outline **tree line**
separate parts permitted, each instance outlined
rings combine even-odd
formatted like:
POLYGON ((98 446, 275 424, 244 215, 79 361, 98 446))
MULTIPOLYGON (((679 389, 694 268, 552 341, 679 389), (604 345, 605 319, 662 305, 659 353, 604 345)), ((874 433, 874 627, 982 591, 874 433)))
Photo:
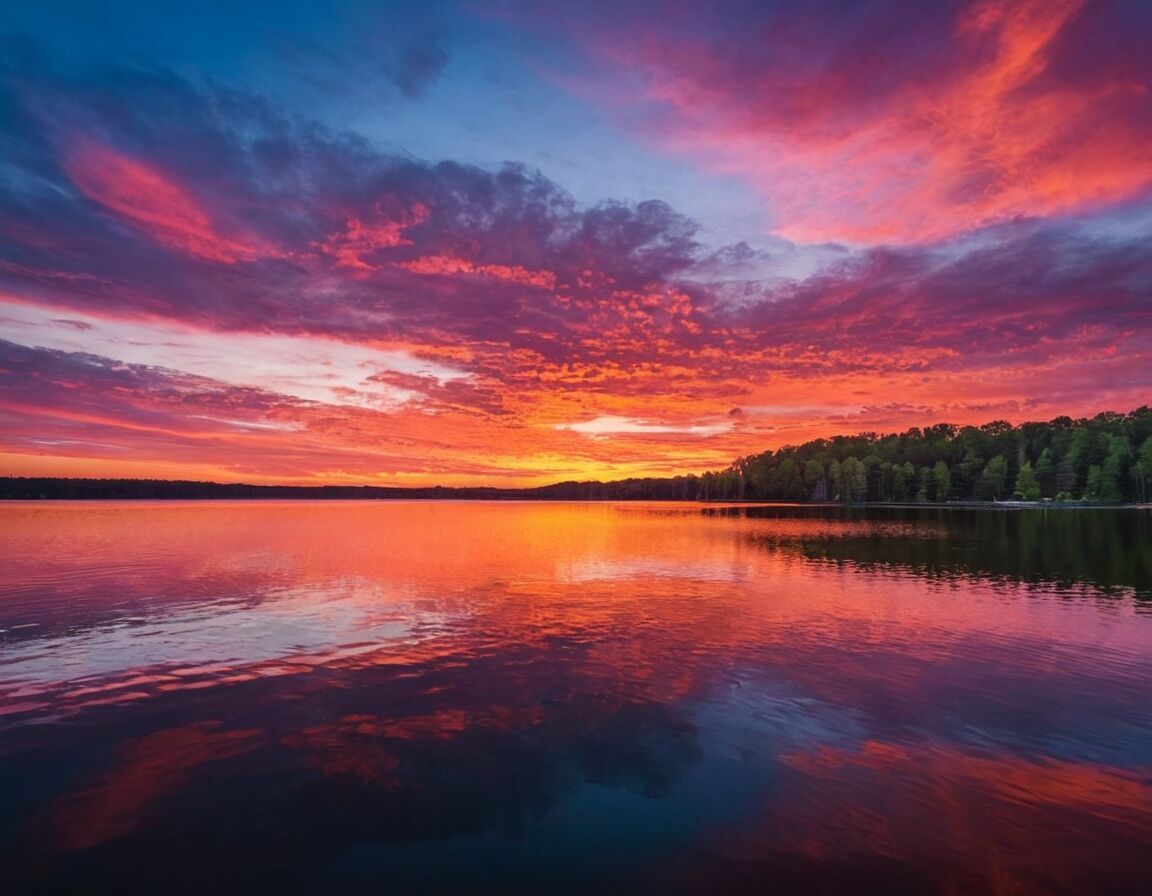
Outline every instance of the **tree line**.
POLYGON ((998 420, 979 426, 959 426, 943 423, 893 434, 862 433, 821 439, 741 457, 723 470, 672 477, 558 483, 537 488, 453 487, 404 488, 377 486, 269 486, 181 481, 109 479, 0 478, 0 499, 175 499, 244 498, 550 500, 744 500, 802 502, 924 502, 1024 500, 1083 501, 1105 503, 1152 501, 1152 410, 1146 406, 1126 414, 1107 412, 1088 418, 1058 417, 1047 422, 1010 423, 998 420))
POLYGON ((924 428, 914 427, 898 434, 864 433, 820 439, 740 458, 724 470, 705 473, 700 481, 703 499, 869 502, 1030 501, 1146 502, 1152 499, 1152 410, 1145 406, 1126 414, 1103 412, 1091 418, 1058 417, 1047 422, 1012 423, 997 420, 980 426, 959 426, 943 423, 924 428))
POLYGON ((672 478, 627 479, 614 482, 564 482, 533 488, 471 487, 402 487, 337 485, 315 486, 265 485, 174 480, 25 477, 0 477, 0 500, 239 500, 262 499, 364 500, 412 499, 481 500, 696 500, 700 493, 698 476, 681 476, 672 478))

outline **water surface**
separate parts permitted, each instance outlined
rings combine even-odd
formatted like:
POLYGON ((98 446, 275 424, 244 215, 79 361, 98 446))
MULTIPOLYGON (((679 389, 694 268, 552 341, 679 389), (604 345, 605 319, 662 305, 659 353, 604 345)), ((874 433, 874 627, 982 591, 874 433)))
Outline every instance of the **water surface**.
POLYGON ((544 892, 1142 893, 1152 872, 1152 532, 1148 511, 848 510, 810 507, 724 508, 662 504, 395 502, 12 503, 0 507, 0 865, 21 892, 539 893, 544 892))

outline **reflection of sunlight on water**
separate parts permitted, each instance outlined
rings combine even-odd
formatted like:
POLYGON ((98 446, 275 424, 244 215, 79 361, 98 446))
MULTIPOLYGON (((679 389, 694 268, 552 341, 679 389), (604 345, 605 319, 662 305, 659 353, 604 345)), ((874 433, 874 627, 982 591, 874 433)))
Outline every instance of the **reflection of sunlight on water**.
POLYGON ((664 558, 603 558, 576 560, 559 567, 557 571, 558 581, 568 584, 575 584, 605 580, 620 580, 642 578, 666 578, 730 582, 744 581, 751 574, 752 564, 746 561, 728 560, 722 558, 688 557, 677 563, 670 563, 664 558))

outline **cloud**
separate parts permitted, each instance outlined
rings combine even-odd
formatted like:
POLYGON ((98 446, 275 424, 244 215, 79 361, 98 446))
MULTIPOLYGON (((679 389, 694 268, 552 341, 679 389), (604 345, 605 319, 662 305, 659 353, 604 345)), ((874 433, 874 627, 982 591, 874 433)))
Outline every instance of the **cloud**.
POLYGON ((227 263, 254 259, 263 254, 258 247, 222 234, 209 213, 191 192, 152 165, 115 151, 91 138, 79 137, 64 151, 63 166, 72 182, 90 199, 163 245, 212 261, 227 263))
POLYGON ((559 424, 558 428, 595 436, 622 434, 651 435, 674 435, 707 436, 727 432, 732 429, 732 422, 673 424, 657 421, 615 416, 602 416, 590 420, 568 424, 559 424))
POLYGON ((447 65, 449 57, 437 34, 426 34, 411 40, 401 47, 394 60, 383 65, 384 70, 403 95, 410 99, 418 98, 424 94, 447 65))
POLYGON ((226 329, 293 329, 359 337, 368 329, 384 338, 455 330, 463 338, 488 339, 511 329, 554 329, 556 310, 541 298, 542 289, 578 294, 609 285, 622 289, 641 288, 693 263, 695 225, 658 201, 629 205, 612 201, 581 210, 567 193, 541 174, 512 164, 494 172, 450 162, 428 164, 383 153, 353 137, 290 121, 253 97, 194 85, 162 71, 120 71, 109 83, 75 82, 23 73, 7 79, 9 101, 16 110, 12 177, 0 196, 6 231, 12 238, 4 258, 4 279, 15 291, 47 303, 125 314, 160 314, 226 329))
POLYGON ((256 388, 307 401, 388 408, 411 397, 413 393, 384 386, 383 374, 404 375, 435 386, 468 377, 465 372, 397 350, 386 350, 320 338, 269 333, 218 332, 206 341, 200 331, 182 325, 148 320, 126 321, 90 316, 69 320, 63 331, 38 308, 6 301, 6 328, 11 336, 42 348, 83 353, 103 352, 123 362, 184 372, 211 371, 213 379, 237 386, 256 388))
POLYGON ((1152 12, 1142 4, 1056 0, 952 0, 930 4, 893 0, 854 4, 797 2, 676 4, 660 18, 602 3, 570 13, 553 9, 568 32, 591 51, 597 66, 570 78, 586 96, 607 98, 619 116, 661 148, 686 155, 712 171, 745 176, 766 199, 778 234, 800 241, 911 242, 934 240, 1010 218, 1081 212, 1148 195, 1152 185, 1152 99, 1149 55, 1139 51, 1152 31, 1152 12))
MULTIPOLYGON (((6 176, 0 183, 0 311, 9 345, 5 401, 15 415, 4 445, 26 470, 45 468, 44 456, 109 458, 117 452, 143 463, 208 464, 231 478, 472 482, 647 475, 714 468, 781 438, 800 440, 848 427, 899 429, 946 411, 958 422, 978 422, 989 406, 1040 416, 1140 405, 1152 380, 1146 204, 1138 201, 1048 218, 1011 218, 929 242, 860 247, 768 237, 720 247, 705 244, 694 222, 663 201, 580 203, 545 174, 515 163, 494 169, 396 156, 360 138, 287 115, 258 97, 153 68, 120 68, 84 78, 62 75, 43 57, 12 55, 0 75, 6 176)), ((857 47, 867 23, 858 14, 837 22, 836 46, 857 47)), ((882 63, 875 104, 905 88, 899 70, 882 63)), ((902 27, 948 38, 935 13, 920 12, 902 27)), ((914 57, 951 78, 947 54, 918 50, 914 57)))

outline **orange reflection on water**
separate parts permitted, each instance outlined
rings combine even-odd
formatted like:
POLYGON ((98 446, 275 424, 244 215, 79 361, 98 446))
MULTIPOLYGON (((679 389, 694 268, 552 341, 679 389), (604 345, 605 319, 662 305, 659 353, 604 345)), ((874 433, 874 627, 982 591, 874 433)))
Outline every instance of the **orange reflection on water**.
POLYGON ((298 838, 301 854, 369 839, 444 841, 512 829, 561 838, 585 825, 608 831, 620 807, 597 808, 598 793, 630 793, 637 801, 629 837, 677 826, 679 840, 636 852, 677 854, 661 872, 709 881, 715 867, 683 865, 698 847, 718 861, 807 885, 866 856, 892 863, 897 876, 928 867, 929 890, 1008 893, 1110 868, 1128 880, 1152 847, 1152 720, 1145 697, 1152 682, 1152 620, 1136 601, 1084 585, 1076 590, 982 575, 978 568, 930 576, 877 546, 885 539, 943 539, 931 519, 714 516, 693 505, 466 504, 450 502, 256 503, 14 505, 3 509, 0 628, 5 628, 0 713, 12 737, 0 746, 0 763, 17 774, 42 752, 88 769, 71 778, 45 778, 32 815, 12 822, 50 863, 53 852, 167 843, 165 832, 212 824, 204 812, 233 812, 236 828, 298 838), (588 812, 585 821, 549 829, 546 818, 588 812), (333 833, 312 845, 302 817, 333 833))
POLYGON ((984 880, 980 893, 1099 892, 1100 880, 1135 876, 1146 862, 1149 820, 1152 816, 1152 767, 1122 768, 1086 762, 966 753, 952 747, 867 741, 851 751, 827 746, 787 753, 779 758, 794 774, 787 775, 752 836, 747 830, 735 833, 724 846, 731 854, 755 854, 766 847, 826 860, 845 855, 872 855, 907 863, 952 868, 959 876, 952 893, 972 887, 972 874, 984 880))
POLYGON ((126 743, 119 753, 114 766, 96 782, 69 795, 50 808, 49 819, 65 849, 83 849, 125 834, 139 823, 141 814, 152 802, 186 784, 199 766, 240 754, 255 747, 259 732, 252 730, 223 729, 218 721, 207 721, 160 730, 126 743))

